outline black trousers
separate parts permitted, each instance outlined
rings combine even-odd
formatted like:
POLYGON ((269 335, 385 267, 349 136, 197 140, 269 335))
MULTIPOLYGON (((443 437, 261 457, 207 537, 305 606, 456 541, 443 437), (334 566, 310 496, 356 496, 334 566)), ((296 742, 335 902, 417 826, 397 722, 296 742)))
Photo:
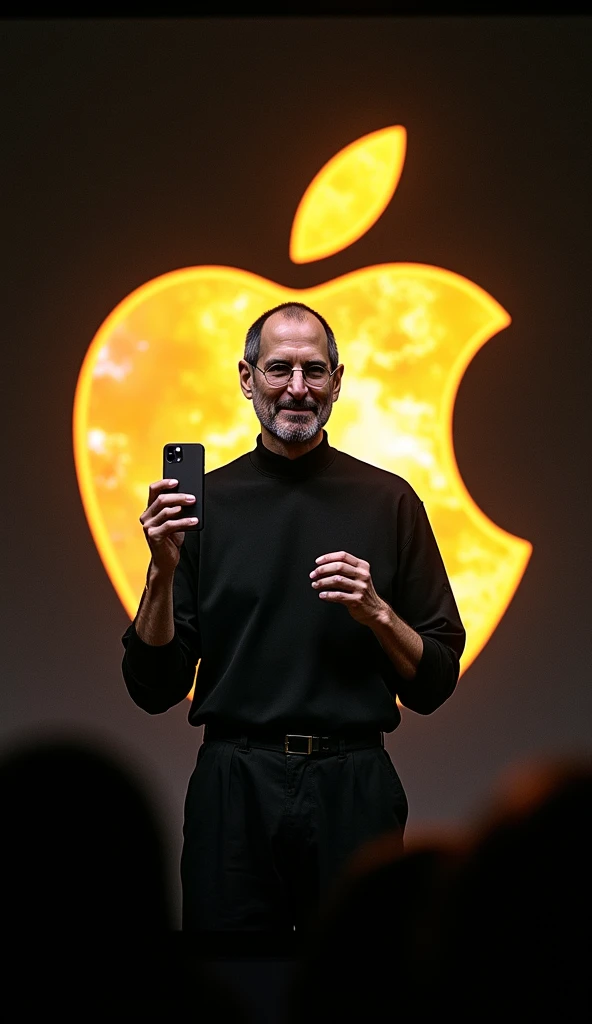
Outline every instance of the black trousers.
POLYGON ((183 906, 182 929, 186 932, 291 932, 308 928, 351 855, 366 841, 393 830, 403 836, 408 807, 404 789, 378 732, 374 741, 358 741, 356 750, 348 740, 338 740, 334 752, 286 753, 279 745, 271 749, 246 736, 233 739, 209 739, 207 728, 186 793, 181 873, 183 906))

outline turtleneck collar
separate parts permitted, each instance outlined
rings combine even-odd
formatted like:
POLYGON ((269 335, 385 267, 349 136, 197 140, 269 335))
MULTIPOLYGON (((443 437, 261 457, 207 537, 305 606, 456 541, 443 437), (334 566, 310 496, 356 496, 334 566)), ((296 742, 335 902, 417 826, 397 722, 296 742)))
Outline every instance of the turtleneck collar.
POLYGON ((281 477, 287 479, 300 479, 317 474, 329 466, 335 458, 336 450, 329 446, 327 432, 323 429, 323 439, 317 446, 305 454, 295 459, 290 459, 274 452, 264 446, 260 433, 257 438, 255 451, 248 453, 252 463, 259 472, 269 476, 281 477))

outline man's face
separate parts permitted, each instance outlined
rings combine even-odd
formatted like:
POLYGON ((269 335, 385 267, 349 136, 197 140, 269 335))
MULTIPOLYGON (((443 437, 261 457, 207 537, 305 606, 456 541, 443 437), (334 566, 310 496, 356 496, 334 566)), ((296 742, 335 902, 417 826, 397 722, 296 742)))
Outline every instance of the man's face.
POLYGON ((327 422, 339 392, 341 369, 320 389, 311 387, 304 379, 300 369, 321 364, 330 371, 326 334, 322 325, 313 314, 306 313, 303 320, 288 319, 279 312, 269 317, 263 325, 257 366, 266 371, 273 363, 284 363, 297 369, 289 383, 281 388, 270 387, 263 374, 253 369, 252 395, 255 412, 260 422, 273 436, 287 443, 305 442, 313 439, 327 422))

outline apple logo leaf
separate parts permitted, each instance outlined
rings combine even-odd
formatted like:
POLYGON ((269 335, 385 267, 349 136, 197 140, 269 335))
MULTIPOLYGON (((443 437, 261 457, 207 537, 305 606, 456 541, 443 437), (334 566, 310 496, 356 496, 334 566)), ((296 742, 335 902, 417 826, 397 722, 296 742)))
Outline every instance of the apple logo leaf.
POLYGON ((303 263, 319 260, 340 251, 361 237, 377 220, 390 202, 401 176, 406 152, 406 129, 400 125, 385 128, 368 134, 348 145, 331 158, 316 175, 302 197, 294 218, 290 242, 290 257, 294 263, 303 263))

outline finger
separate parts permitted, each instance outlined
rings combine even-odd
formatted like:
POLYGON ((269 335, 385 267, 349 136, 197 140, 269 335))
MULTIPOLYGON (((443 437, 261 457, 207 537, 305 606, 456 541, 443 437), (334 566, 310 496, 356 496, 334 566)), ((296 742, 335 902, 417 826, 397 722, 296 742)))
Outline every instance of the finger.
POLYGON ((143 513, 140 517, 140 521, 144 525, 150 521, 168 510, 180 511, 181 506, 191 505, 195 503, 195 496, 190 494, 180 493, 181 494, 164 492, 158 495, 143 513), (175 503, 173 506, 171 502, 175 503))
POLYGON ((337 590, 349 593, 358 592, 362 590, 364 586, 363 582, 347 577, 338 574, 312 582, 312 587, 320 592, 327 589, 333 591, 337 590))
POLYGON ((195 503, 195 495, 183 492, 179 493, 175 492, 171 494, 170 492, 164 492, 159 495, 152 504, 158 508, 161 508, 172 501, 185 505, 195 503))
POLYGON ((178 486, 178 480, 175 478, 165 478, 154 482, 149 485, 149 492, 148 505, 151 505, 156 498, 164 491, 169 490, 174 487, 178 486))
POLYGON ((354 556, 349 553, 342 550, 342 551, 329 553, 322 555, 315 559, 315 565, 324 564, 328 562, 344 562, 356 566, 361 560, 355 556, 354 556))
POLYGON ((159 526, 163 523, 172 519, 180 513, 184 513, 184 516, 189 517, 190 509, 184 510, 182 504, 170 504, 151 515, 149 514, 145 516, 144 523, 145 527, 159 526))
MULTIPOLYGON (((179 485, 177 478, 168 478, 156 482, 150 485, 147 510, 156 504, 158 508, 171 499, 171 489, 179 485)), ((179 493, 174 492, 173 496, 175 501, 190 499, 194 501, 196 496, 187 494, 183 492, 179 493)))
POLYGON ((171 528, 170 532, 184 531, 190 527, 196 525, 199 521, 198 517, 193 516, 191 517, 187 517, 176 519, 170 519, 165 525, 170 526, 171 528))
POLYGON ((166 539, 174 534, 181 533, 193 526, 198 522, 196 517, 175 520, 169 519, 159 525, 153 524, 146 528, 146 536, 149 542, 159 542, 166 539))
POLYGON ((365 563, 361 562, 355 566, 350 563, 341 561, 325 563, 319 566, 309 574, 311 579, 323 578, 327 575, 338 573, 345 575, 351 578, 356 578, 362 576, 366 578, 368 573, 365 567, 365 563))
POLYGON ((355 605, 359 603, 361 599, 361 595, 357 592, 350 593, 343 590, 324 590, 318 593, 319 598, 331 603, 342 603, 348 605, 355 605))

